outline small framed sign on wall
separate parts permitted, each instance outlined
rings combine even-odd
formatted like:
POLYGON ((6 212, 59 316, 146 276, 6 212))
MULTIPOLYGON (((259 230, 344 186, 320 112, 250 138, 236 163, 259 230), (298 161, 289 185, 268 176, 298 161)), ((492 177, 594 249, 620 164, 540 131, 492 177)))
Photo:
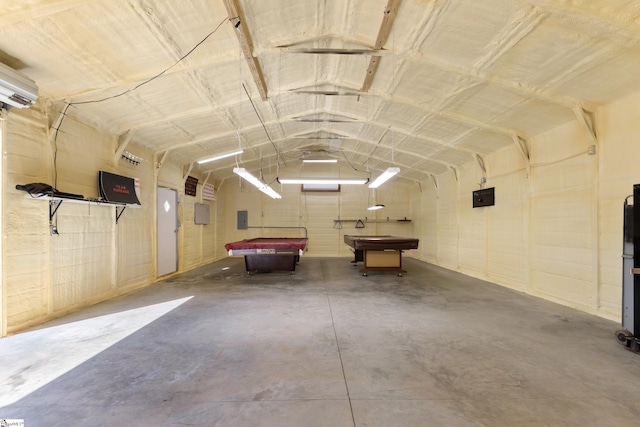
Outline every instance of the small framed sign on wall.
POLYGON ((196 196, 198 180, 197 178, 190 176, 188 176, 185 182, 185 195, 194 196, 196 196))
POLYGON ((473 208, 489 206, 495 205, 495 187, 473 191, 473 208))
POLYGON ((215 196, 215 189, 213 184, 209 183, 204 183, 206 184, 203 184, 202 196, 204 200, 209 200, 213 201, 216 199, 215 196))

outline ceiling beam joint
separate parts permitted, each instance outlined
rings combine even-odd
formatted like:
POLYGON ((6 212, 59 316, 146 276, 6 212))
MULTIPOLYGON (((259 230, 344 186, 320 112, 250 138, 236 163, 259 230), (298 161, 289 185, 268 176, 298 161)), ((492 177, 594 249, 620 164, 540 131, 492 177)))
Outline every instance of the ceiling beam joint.
POLYGON ((135 132, 135 129, 131 129, 126 132, 122 134, 118 137, 118 146, 115 152, 115 163, 117 163, 131 140, 135 132))
POLYGON ((229 18, 233 25, 243 54, 250 70, 262 100, 264 101, 268 100, 267 89, 262 70, 258 61, 253 55, 253 46, 251 38, 246 25, 246 21, 238 4, 237 0, 223 0, 228 13, 229 18))
POLYGON ((449 167, 452 172, 454 179, 457 182, 455 183, 459 183, 458 171, 454 166, 450 165, 449 167))
MULTIPOLYGON (((388 0, 387 4, 385 8, 383 18, 374 47, 375 50, 381 50, 385 45, 389 35, 399 7, 402 0, 388 0)), ((374 78, 381 59, 381 55, 375 55, 371 57, 367 70, 364 83, 360 91, 363 92, 368 92, 371 87, 374 78)))
POLYGON ((582 106, 578 106, 574 108, 574 112, 579 122, 586 132, 589 139, 593 144, 597 143, 598 137, 597 139, 596 125, 596 113, 593 112, 586 109, 582 106))
MULTIPOLYGON (((166 159, 168 154, 169 154, 169 150, 166 150, 162 155, 158 161, 156 163, 156 169, 160 169, 164 163, 166 159)), ((154 157, 158 158, 160 154, 161 153, 155 153, 154 157)))
POLYGON ((531 163, 529 150, 526 140, 517 134, 513 134, 512 138, 515 144, 523 158, 528 176, 530 173, 531 163))
POLYGON ((475 153, 474 152, 474 156, 483 174, 483 176, 486 176, 487 170, 486 172, 486 167, 484 161, 480 155, 481 154, 475 153))
POLYGON ((195 162, 191 162, 193 163, 190 163, 184 176, 183 177, 183 184, 187 182, 186 181, 193 168, 196 163, 195 162))

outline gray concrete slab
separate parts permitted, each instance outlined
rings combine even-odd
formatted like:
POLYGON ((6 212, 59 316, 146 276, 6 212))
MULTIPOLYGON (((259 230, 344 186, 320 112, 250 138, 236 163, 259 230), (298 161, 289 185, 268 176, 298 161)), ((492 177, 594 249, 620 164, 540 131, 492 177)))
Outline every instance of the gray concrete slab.
POLYGON ((246 276, 242 258, 229 258, 180 275, 137 292, 96 305, 0 341, 0 418, 24 419, 27 426, 191 425, 196 426, 549 426, 636 426, 640 415, 640 384, 634 379, 640 367, 640 356, 629 352, 616 342, 613 322, 408 258, 404 262, 408 272, 403 278, 389 273, 372 273, 363 278, 346 258, 308 258, 303 258, 294 275, 278 272, 246 276))

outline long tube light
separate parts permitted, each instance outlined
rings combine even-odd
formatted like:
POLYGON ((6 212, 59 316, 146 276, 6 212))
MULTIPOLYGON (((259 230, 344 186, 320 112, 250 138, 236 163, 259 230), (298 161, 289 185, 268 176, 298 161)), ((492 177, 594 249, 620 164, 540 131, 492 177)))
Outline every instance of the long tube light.
POLYGON ((336 163, 339 161, 336 159, 332 159, 326 158, 328 159, 303 159, 303 163, 336 163))
POLYGON ((243 153, 243 150, 239 150, 234 152, 216 156, 215 157, 207 158, 196 162, 199 164, 210 162, 221 159, 237 155, 243 153))
POLYGON ((277 181, 282 184, 361 184, 359 185, 365 184, 369 181, 368 178, 362 179, 333 178, 329 179, 298 178, 277 178, 277 181))
POLYGON ((248 172, 247 172, 245 168, 234 168, 233 172, 241 177, 253 185, 261 191, 274 199, 282 199, 281 195, 274 190, 265 183, 260 180, 248 172))
POLYGON ((375 204, 377 205, 373 205, 367 208, 367 210, 378 210, 386 207, 382 204, 375 204))
POLYGON ((368 188, 377 188, 385 182, 395 175, 400 172, 400 168, 396 167, 390 167, 379 176, 373 182, 369 184, 368 188))

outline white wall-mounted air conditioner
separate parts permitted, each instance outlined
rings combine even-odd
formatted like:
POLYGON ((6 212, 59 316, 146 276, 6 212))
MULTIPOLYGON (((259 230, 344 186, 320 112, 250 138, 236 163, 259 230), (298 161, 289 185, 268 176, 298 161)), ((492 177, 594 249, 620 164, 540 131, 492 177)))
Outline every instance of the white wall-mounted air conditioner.
POLYGON ((0 64, 0 102, 18 108, 27 108, 34 104, 38 97, 38 88, 33 80, 21 73, 1 63, 0 64))

